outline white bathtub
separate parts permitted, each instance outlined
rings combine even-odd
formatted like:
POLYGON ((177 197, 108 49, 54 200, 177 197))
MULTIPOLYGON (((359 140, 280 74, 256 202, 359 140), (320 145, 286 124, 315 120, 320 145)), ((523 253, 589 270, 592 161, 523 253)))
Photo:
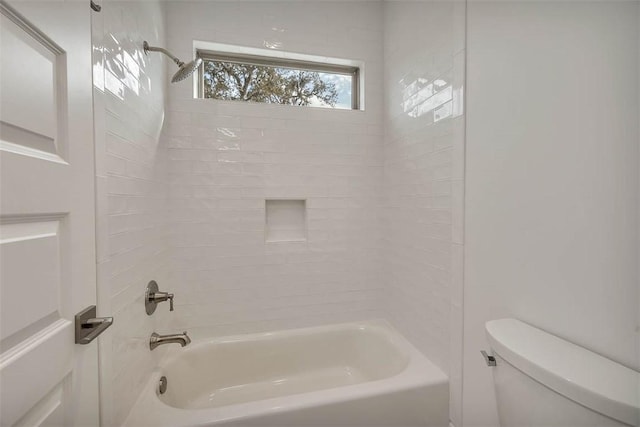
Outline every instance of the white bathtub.
POLYGON ((384 321, 363 322, 194 341, 189 347, 174 346, 153 375, 125 423, 129 427, 150 426, 392 426, 419 426, 448 427, 448 380, 446 375, 384 321), (159 378, 167 376, 168 384, 166 393, 160 395, 158 390, 159 378))

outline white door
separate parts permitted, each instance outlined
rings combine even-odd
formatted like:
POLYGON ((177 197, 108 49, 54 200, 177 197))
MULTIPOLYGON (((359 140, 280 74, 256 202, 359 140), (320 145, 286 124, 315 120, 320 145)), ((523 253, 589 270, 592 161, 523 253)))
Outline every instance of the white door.
POLYGON ((85 345, 74 345, 74 314, 96 302, 94 203, 94 166, 90 6, 88 1, 0 2, 0 337, 0 425, 33 425, 90 426, 98 424, 98 386, 97 341, 85 345))

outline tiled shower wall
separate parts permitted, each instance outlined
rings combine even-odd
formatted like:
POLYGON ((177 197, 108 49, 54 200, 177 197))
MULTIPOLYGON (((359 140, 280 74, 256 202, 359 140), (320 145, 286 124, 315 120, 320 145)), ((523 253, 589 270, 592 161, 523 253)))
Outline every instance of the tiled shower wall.
POLYGON ((449 374, 451 419, 454 425, 461 425, 462 283, 464 122, 463 101, 465 3, 461 1, 384 2, 384 85, 385 89, 384 172, 384 227, 385 291, 389 318, 427 357, 449 374))
POLYGON ((165 137, 168 145, 172 260, 170 284, 176 295, 176 311, 172 319, 174 329, 188 329, 192 335, 238 333, 382 317, 382 269, 379 209, 382 190, 382 2, 183 2, 167 3, 168 48, 181 58, 193 56, 193 39, 258 48, 276 46, 285 51, 366 61, 366 111, 335 110, 193 99, 190 82, 170 86, 165 137), (265 243, 265 203, 266 199, 306 199, 307 241, 298 242, 265 243))
POLYGON ((144 310, 143 297, 146 284, 152 278, 166 284, 168 250, 166 220, 166 151, 161 147, 159 135, 163 124, 166 82, 165 59, 159 54, 144 56, 141 43, 146 39, 153 45, 164 45, 164 14, 160 2, 118 2, 102 1, 102 12, 92 14, 94 53, 94 97, 97 187, 98 305, 103 315, 114 315, 115 323, 100 338, 102 424, 107 425, 121 425, 147 380, 156 363, 154 359, 160 352, 149 353, 148 338, 154 329, 161 330, 167 319, 166 307, 160 306, 154 317, 148 317, 144 310))
POLYGON ((188 330, 192 337, 250 332, 382 317, 390 320, 428 356, 450 374, 452 383, 452 420, 458 426, 460 338, 457 334, 461 300, 461 244, 463 117, 461 111, 464 37, 455 31, 464 31, 464 3, 442 2, 177 2, 105 2, 99 48, 104 44, 105 71, 97 67, 96 110, 106 113, 95 118, 98 150, 98 228, 101 307, 119 319, 103 339, 102 375, 115 380, 103 382, 105 424, 119 424, 129 411, 161 350, 150 354, 145 344, 152 329, 162 333, 188 330), (143 55, 139 48, 142 40, 166 47, 183 59, 193 56, 193 39, 258 48, 277 46, 284 51, 364 61, 365 65, 365 111, 348 111, 193 99, 191 81, 164 86, 176 67, 159 54, 143 55), (265 243, 265 203, 267 199, 306 200, 306 241, 265 243), (157 279, 162 289, 176 293, 176 311, 168 314, 162 305, 152 318, 143 314, 142 293, 149 279, 157 279), (166 13, 166 40, 163 33, 163 8, 166 13))

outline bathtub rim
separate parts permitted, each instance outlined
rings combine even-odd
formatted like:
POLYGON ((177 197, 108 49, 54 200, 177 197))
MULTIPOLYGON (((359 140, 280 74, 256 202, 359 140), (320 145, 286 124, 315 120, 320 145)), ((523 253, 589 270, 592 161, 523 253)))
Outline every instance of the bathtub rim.
POLYGON ((401 348, 397 349, 408 356, 407 366, 398 373, 388 377, 350 385, 286 395, 266 399, 227 405, 213 408, 191 409, 177 408, 162 402, 157 394, 157 385, 163 373, 164 366, 172 360, 181 356, 178 348, 168 352, 159 362, 133 407, 123 426, 135 427, 145 425, 164 425, 177 427, 188 426, 202 426, 232 421, 237 422, 246 419, 252 419, 266 414, 270 415, 368 398, 432 386, 448 385, 448 377, 443 371, 421 353, 400 333, 384 319, 369 320, 292 329, 199 339, 195 342, 198 346, 226 342, 247 341, 253 338, 266 339, 271 336, 304 335, 311 333, 318 333, 347 328, 374 328, 392 336, 394 343, 401 348))
MULTIPOLYGON (((400 341, 401 335, 387 324, 375 320, 367 322, 355 322, 262 332, 218 337, 201 338, 195 341, 185 349, 172 346, 159 363, 157 369, 163 372, 169 379, 173 377, 172 370, 174 364, 180 364, 182 358, 191 354, 196 354, 201 350, 206 351, 207 347, 222 346, 247 343, 252 347, 255 343, 258 347, 264 344, 279 346, 280 344, 289 345, 298 338, 304 339, 308 337, 319 336, 321 341, 323 335, 344 334, 357 338, 360 333, 370 336, 366 339, 371 338, 381 340, 393 353, 395 367, 384 366, 384 359, 380 362, 383 369, 387 371, 384 375, 377 378, 368 379, 351 385, 366 383, 389 378, 399 374, 406 369, 410 362, 411 356, 408 347, 400 341)), ((177 409, 195 410, 215 408, 186 408, 167 402, 165 398, 159 397, 164 404, 177 409)), ((346 386, 344 385, 273 397, 274 398, 297 395, 315 391, 328 390, 346 386)), ((238 404, 260 401, 254 400, 225 405, 215 406, 217 408, 238 404)))

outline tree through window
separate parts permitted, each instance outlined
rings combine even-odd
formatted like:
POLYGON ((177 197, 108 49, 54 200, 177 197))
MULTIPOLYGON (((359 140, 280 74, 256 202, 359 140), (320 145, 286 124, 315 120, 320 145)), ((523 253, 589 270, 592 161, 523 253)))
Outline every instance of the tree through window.
POLYGON ((294 61, 283 61, 274 58, 256 57, 236 57, 202 54, 203 66, 201 73, 201 96, 207 98, 276 104, 348 109, 357 108, 357 68, 353 67, 334 66, 294 61))

